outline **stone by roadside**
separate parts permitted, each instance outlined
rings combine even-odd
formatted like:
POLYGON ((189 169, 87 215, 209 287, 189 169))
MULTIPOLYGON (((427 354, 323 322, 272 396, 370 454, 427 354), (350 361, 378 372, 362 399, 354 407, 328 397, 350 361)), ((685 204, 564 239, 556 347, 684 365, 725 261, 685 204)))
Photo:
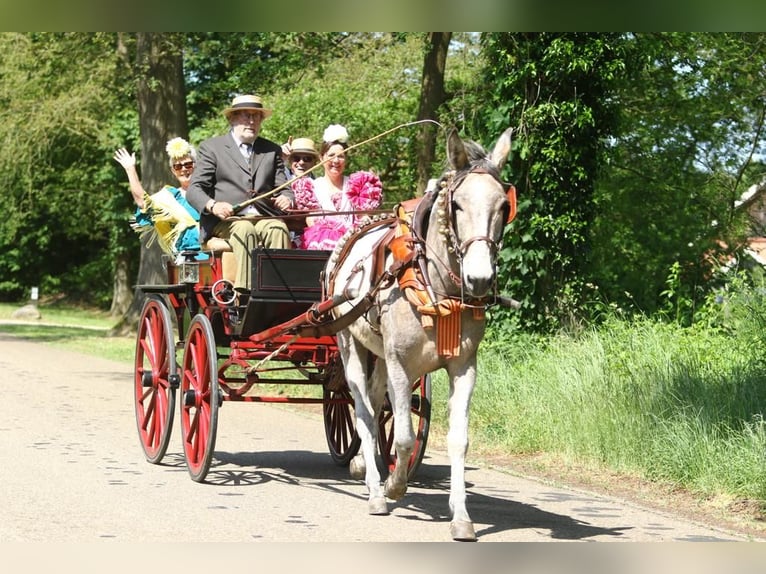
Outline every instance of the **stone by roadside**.
POLYGON ((43 318, 38 308, 35 304, 27 304, 14 311, 11 315, 11 319, 26 320, 39 320, 43 318))

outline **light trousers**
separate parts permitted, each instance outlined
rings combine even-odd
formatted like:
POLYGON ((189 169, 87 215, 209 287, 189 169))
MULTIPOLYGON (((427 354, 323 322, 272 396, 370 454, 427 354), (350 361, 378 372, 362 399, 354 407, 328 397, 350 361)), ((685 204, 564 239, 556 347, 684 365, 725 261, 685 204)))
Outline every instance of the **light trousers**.
POLYGON ((262 219, 240 219, 230 218, 217 224, 213 230, 215 236, 228 240, 238 264, 237 278, 234 287, 238 289, 251 289, 251 250, 257 247, 262 247, 274 249, 287 249, 292 247, 289 232, 285 222, 279 219, 266 218, 262 219))

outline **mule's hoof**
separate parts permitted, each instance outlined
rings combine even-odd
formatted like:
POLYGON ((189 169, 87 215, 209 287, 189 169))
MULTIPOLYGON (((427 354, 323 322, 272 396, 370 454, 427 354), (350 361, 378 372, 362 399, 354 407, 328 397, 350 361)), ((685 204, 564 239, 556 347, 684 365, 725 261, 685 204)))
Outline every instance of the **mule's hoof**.
POLYGON ((395 485, 391 480, 391 475, 386 480, 384 486, 384 492, 387 497, 392 500, 397 501, 403 498, 406 493, 407 489, 407 484, 405 481, 403 484, 395 485))
POLYGON ((385 498, 381 497, 376 498, 368 500, 368 509, 370 515, 388 515, 389 513, 388 507, 385 498))
POLYGON ((357 455, 350 461, 349 466, 349 470, 350 474, 353 479, 364 479, 366 471, 366 466, 363 458, 361 455, 357 455))
POLYGON ((467 541, 472 542, 477 540, 473 524, 469 521, 453 521, 450 525, 450 530, 453 541, 467 541))

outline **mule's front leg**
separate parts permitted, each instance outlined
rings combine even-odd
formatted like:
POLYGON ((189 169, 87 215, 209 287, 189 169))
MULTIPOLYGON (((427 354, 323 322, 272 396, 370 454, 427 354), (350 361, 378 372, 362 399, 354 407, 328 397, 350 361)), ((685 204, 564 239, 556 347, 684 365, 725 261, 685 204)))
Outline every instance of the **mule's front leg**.
POLYGON ((383 515, 388 514, 388 509, 375 459, 376 449, 377 416, 371 399, 370 386, 367 380, 367 351, 351 336, 338 333, 339 347, 344 364, 347 383, 354 399, 357 432, 360 439, 361 461, 358 454, 350 465, 351 473, 354 477, 363 470, 365 483, 368 489, 368 510, 371 515, 383 515))
POLYGON ((475 382, 475 361, 461 373, 452 376, 451 390, 449 404, 449 429, 447 439, 448 453, 451 469, 449 504, 452 516, 450 527, 452 538, 459 541, 476 541, 475 528, 466 508, 465 461, 468 445, 468 427, 470 402, 475 382))
POLYGON ((411 413, 412 403, 412 384, 408 379, 406 372, 397 364, 389 359, 388 368, 388 378, 390 382, 388 389, 394 416, 394 430, 393 445, 396 456, 395 467, 386 480, 384 491, 387 497, 393 500, 400 500, 406 494, 409 471, 409 461, 414 449, 415 435, 412 425, 411 413))

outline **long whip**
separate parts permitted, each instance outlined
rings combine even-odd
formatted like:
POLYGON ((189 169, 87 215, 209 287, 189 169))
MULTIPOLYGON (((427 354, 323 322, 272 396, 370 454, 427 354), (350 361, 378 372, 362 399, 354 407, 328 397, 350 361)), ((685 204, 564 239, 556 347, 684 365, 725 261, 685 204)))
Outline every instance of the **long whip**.
MULTIPOLYGON (((269 197, 289 186, 294 182, 329 162, 333 158, 331 158, 321 161, 311 168, 307 169, 302 175, 293 177, 284 183, 269 191, 251 198, 232 207, 234 213, 237 213, 246 207, 258 201, 269 197)), ((395 131, 403 128, 426 123, 430 123, 434 124, 440 128, 443 128, 439 122, 429 119, 425 119, 401 124, 359 143, 351 145, 346 148, 346 152, 386 136, 395 131)))

